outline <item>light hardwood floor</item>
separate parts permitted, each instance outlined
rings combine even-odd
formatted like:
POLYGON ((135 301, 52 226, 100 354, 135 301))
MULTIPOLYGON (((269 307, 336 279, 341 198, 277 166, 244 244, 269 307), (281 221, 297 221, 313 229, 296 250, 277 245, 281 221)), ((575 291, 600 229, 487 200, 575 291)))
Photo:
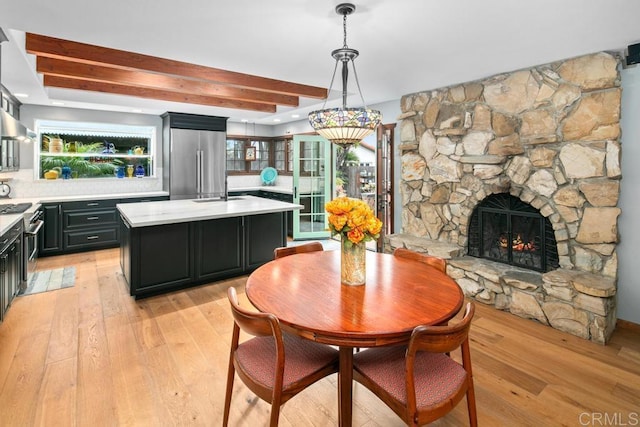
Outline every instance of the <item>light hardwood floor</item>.
MULTIPOLYGON (((118 250, 105 250, 74 255, 44 258, 39 261, 40 270, 75 265, 77 270, 75 287, 17 298, 0 328, 0 426, 51 426, 220 426, 232 322, 226 299, 226 287, 233 286, 242 292, 246 277, 225 281, 134 302, 129 295, 119 267, 118 250)), ((640 331, 619 327, 608 346, 601 346, 479 304, 471 331, 471 348, 480 426, 571 426, 598 425, 638 425, 640 408, 640 331)), ((282 407, 280 426, 337 426, 337 398, 335 374, 315 384, 282 407)), ((354 426, 399 426, 403 424, 391 411, 358 384, 354 388, 354 426)), ((258 427, 268 423, 269 406, 258 400, 236 378, 230 425, 258 427)), ((442 426, 469 425, 464 401, 450 414, 434 424, 442 426)))

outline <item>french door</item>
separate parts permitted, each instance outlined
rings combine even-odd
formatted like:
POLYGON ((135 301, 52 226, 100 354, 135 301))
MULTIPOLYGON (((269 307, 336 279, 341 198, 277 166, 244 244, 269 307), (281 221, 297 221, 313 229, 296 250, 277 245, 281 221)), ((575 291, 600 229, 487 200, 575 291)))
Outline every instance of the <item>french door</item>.
POLYGON ((330 237, 325 205, 331 198, 332 183, 331 178, 332 171, 331 158, 331 143, 323 137, 312 135, 293 135, 293 203, 303 205, 303 209, 293 211, 293 240, 321 239, 330 237))

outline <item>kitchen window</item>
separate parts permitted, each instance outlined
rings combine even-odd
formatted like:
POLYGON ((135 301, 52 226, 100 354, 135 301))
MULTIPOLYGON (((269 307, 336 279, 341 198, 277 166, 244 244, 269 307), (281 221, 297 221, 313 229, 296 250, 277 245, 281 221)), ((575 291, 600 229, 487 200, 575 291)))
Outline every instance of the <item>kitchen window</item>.
POLYGON ((239 139, 229 139, 229 137, 226 141, 226 164, 227 172, 231 174, 234 172, 242 172, 246 171, 245 148, 245 140, 239 139))
POLYGON ((259 174, 265 167, 273 167, 281 174, 291 174, 293 162, 292 161, 292 147, 290 143, 290 139, 265 137, 242 137, 228 136, 226 143, 227 145, 226 156, 227 172, 229 175, 248 174, 259 174), (255 160, 246 160, 245 155, 247 147, 255 148, 255 160))
POLYGON ((252 171, 260 172, 265 168, 271 166, 270 157, 271 141, 257 140, 252 140, 249 145, 256 148, 256 159, 250 163, 250 167, 252 171))
POLYGON ((35 144, 34 171, 37 179, 80 178, 114 178, 155 176, 154 161, 156 128, 151 126, 134 126, 98 123, 43 121, 36 121, 36 129, 39 143, 35 144))

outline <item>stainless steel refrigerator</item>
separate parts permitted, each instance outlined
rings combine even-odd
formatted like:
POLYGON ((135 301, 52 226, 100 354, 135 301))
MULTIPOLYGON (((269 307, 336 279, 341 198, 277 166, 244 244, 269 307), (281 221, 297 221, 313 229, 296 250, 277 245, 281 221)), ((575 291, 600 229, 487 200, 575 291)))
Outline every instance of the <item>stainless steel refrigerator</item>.
MULTIPOLYGON (((165 118, 165 125, 163 131, 163 188, 170 193, 170 199, 186 199, 226 197, 226 117, 224 124, 224 130, 188 129, 172 127, 176 121, 176 113, 171 113, 165 118)), ((198 116, 179 114, 178 116, 182 121, 185 117, 203 120, 208 116, 198 116)), ((192 123, 184 126, 202 127, 192 123)), ((210 119, 220 119, 215 116, 210 119)))

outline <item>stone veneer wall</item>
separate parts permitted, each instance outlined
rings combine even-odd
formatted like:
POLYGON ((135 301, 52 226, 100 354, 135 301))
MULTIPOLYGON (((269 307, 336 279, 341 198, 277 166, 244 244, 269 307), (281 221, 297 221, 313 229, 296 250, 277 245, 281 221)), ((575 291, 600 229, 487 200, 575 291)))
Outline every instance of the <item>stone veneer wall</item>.
POLYGON ((456 279, 468 296, 597 342, 605 342, 615 327, 615 292, 617 272, 616 248, 620 169, 620 104, 621 98, 619 58, 603 52, 504 74, 456 86, 406 95, 401 100, 400 146, 402 169, 401 179, 403 238, 391 236, 387 241, 387 250, 408 245, 403 239, 420 238, 421 243, 412 242, 424 252, 430 252, 429 247, 456 246, 447 253, 455 257, 466 253, 469 219, 476 205, 490 194, 508 192, 535 207, 550 220, 555 232, 561 269, 541 275, 465 256, 449 262, 448 272, 456 279), (516 273, 526 279, 508 279, 516 273))

